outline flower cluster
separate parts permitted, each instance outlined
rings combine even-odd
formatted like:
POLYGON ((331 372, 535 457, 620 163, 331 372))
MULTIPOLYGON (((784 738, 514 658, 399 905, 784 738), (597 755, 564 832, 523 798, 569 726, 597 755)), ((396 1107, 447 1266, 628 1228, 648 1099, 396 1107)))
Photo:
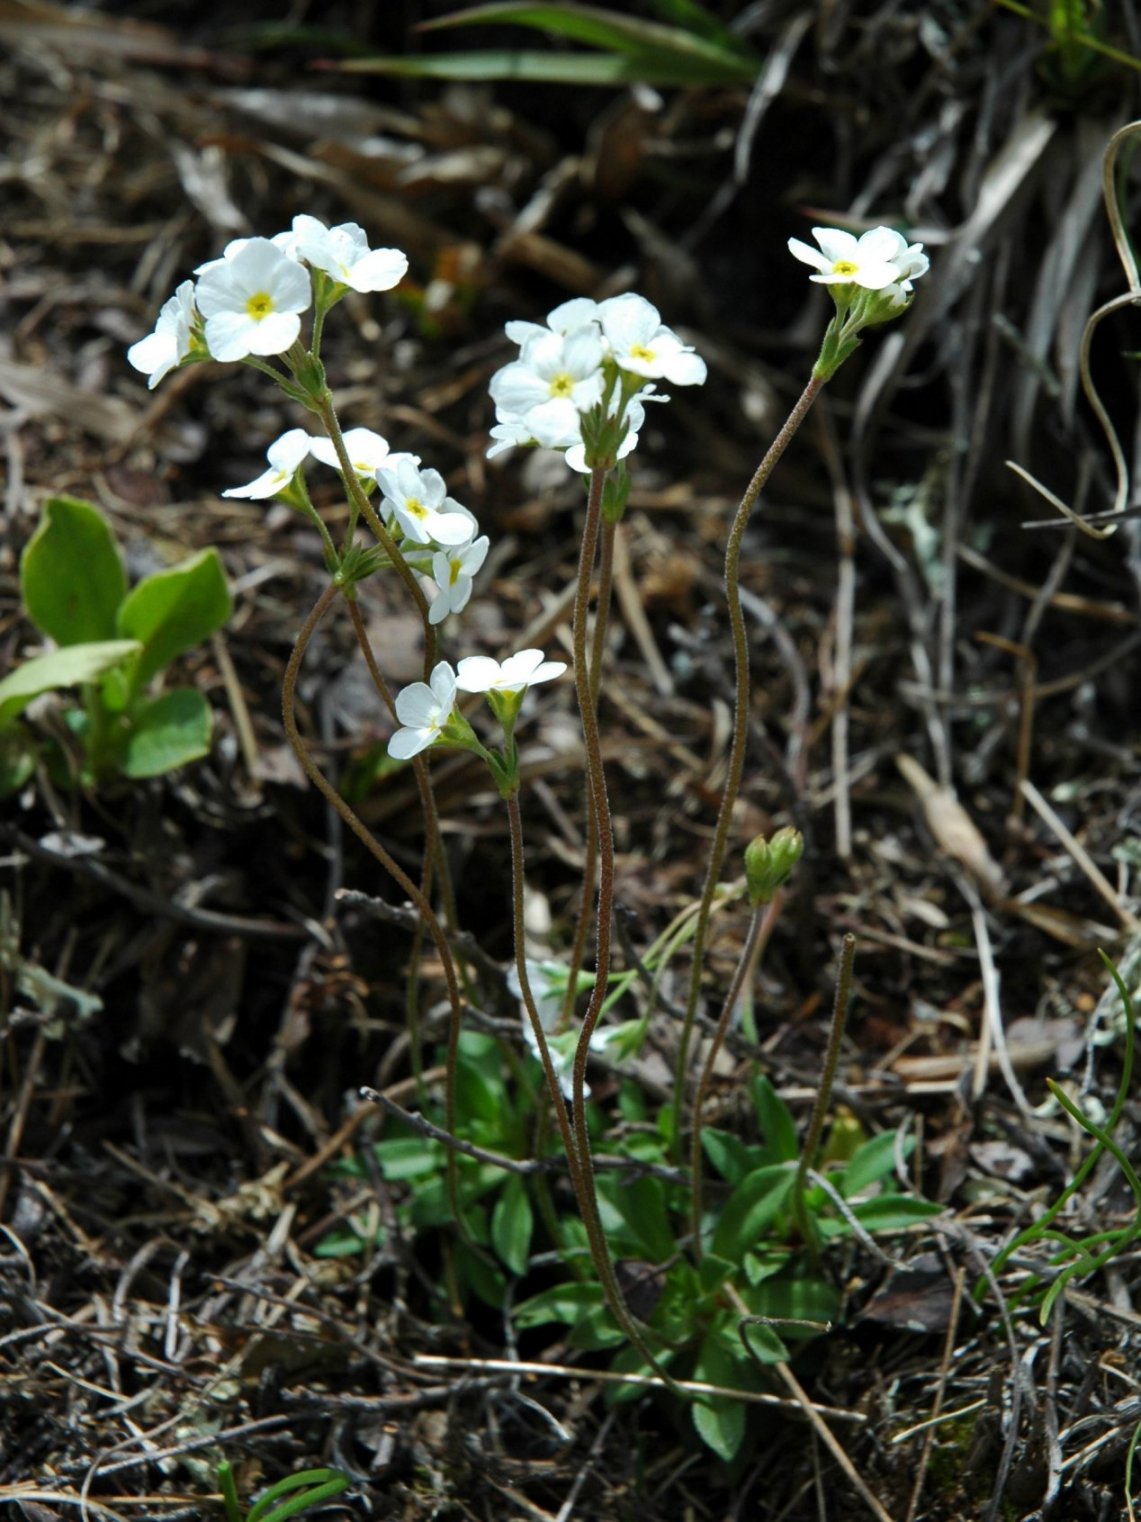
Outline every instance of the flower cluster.
POLYGON ((912 281, 928 272, 929 262, 921 243, 909 244, 902 234, 883 225, 865 232, 858 237, 841 229, 813 228, 813 234, 819 246, 818 250, 796 238, 789 239, 788 246, 794 257, 818 271, 809 278, 832 288, 850 286, 882 294, 896 311, 908 304, 913 289, 912 281))
POLYGON ((520 357, 495 373, 489 386, 497 416, 489 457, 515 445, 535 445, 565 451, 568 465, 583 473, 594 466, 591 436, 583 421, 592 414, 612 418, 618 427, 614 459, 624 458, 636 445, 644 417, 644 402, 669 400, 654 389, 660 379, 674 385, 702 384, 707 376, 705 362, 662 322, 656 306, 632 292, 599 302, 580 297, 561 304, 548 315, 547 325, 525 322, 507 323, 507 337, 520 346, 520 357))
POLYGON ((547 661, 540 650, 526 649, 500 663, 489 657, 475 656, 461 659, 455 669, 445 660, 433 667, 428 683, 417 682, 401 690, 395 701, 396 715, 402 727, 389 740, 388 753, 396 759, 408 759, 436 744, 455 744, 470 749, 470 728, 454 708, 458 692, 485 694, 508 728, 518 710, 526 691, 532 686, 558 677, 566 671, 566 663, 547 661))
POLYGON ((312 216, 295 216, 291 230, 269 238, 234 239, 221 255, 196 269, 197 280, 184 282, 162 309, 154 331, 128 350, 129 363, 147 376, 152 390, 170 371, 187 360, 206 359, 230 362, 285 353, 298 339, 302 315, 313 304, 316 285, 319 309, 326 312, 349 288, 363 293, 390 289, 402 279, 408 267, 405 255, 396 249, 370 250, 363 230, 353 222, 330 228, 312 216))
MULTIPOLYGON (((417 570, 430 571, 437 590, 428 615, 433 626, 465 607, 471 595, 473 578, 483 564, 490 544, 486 535, 478 535, 478 523, 473 513, 446 494, 445 482, 436 470, 422 469, 419 456, 391 451, 386 439, 370 429, 357 427, 343 433, 344 448, 354 474, 368 489, 380 485, 382 516, 417 570)), ((341 463, 332 440, 295 427, 279 437, 267 450, 268 469, 248 484, 223 491, 222 496, 258 500, 290 494, 298 471, 309 456, 338 470, 341 463)))

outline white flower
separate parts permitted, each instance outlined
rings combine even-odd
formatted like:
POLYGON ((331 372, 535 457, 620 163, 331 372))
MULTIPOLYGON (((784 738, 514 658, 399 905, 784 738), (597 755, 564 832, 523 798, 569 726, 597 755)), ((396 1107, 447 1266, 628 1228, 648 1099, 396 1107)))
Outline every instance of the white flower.
POLYGON ((643 297, 630 293, 604 300, 598 307, 598 316, 613 359, 622 370, 651 379, 662 378, 679 385, 703 384, 707 376, 706 363, 670 329, 662 324, 658 309, 643 297))
POLYGON ((894 261, 899 277, 897 281, 884 288, 884 294, 890 295, 893 307, 901 307, 907 304, 913 288, 912 281, 928 271, 930 262, 920 242, 906 247, 905 252, 894 261))
POLYGON ((191 345, 191 332, 195 314, 194 283, 188 280, 179 285, 174 295, 165 302, 161 309, 153 332, 130 347, 127 354, 128 361, 136 369, 149 375, 148 388, 153 390, 166 375, 188 356, 191 345))
POLYGON ((395 701, 396 715, 403 727, 394 733, 388 743, 388 754, 396 759, 407 760, 434 744, 439 738, 453 711, 457 686, 456 674, 448 662, 442 661, 434 667, 428 683, 418 682, 401 690, 395 701))
MULTIPOLYGON (((342 436, 354 473, 363 478, 374 478, 380 466, 391 466, 392 457, 387 441, 374 431, 362 427, 347 429, 342 436)), ((340 469, 340 463, 332 439, 322 436, 313 438, 311 445, 311 454, 319 461, 335 469, 340 469)))
MULTIPOLYGON (((810 277, 812 281, 829 285, 854 284, 868 290, 882 290, 907 278, 902 261, 920 252, 920 245, 909 247, 901 234, 887 227, 878 227, 865 232, 858 238, 843 229, 813 228, 820 251, 795 238, 788 240, 789 251, 799 260, 814 267, 818 272, 810 277)), ((915 275, 924 271, 915 269, 915 275)))
POLYGON ((507 337, 521 347, 531 338, 552 332, 564 335, 598 320, 598 303, 589 298, 582 297, 570 299, 549 312, 546 325, 521 320, 508 322, 505 327, 507 337))
POLYGON ((293 218, 293 245, 296 257, 304 258, 310 265, 323 270, 340 283, 360 292, 373 292, 387 290, 397 285, 407 272, 409 260, 401 251, 391 248, 370 250, 364 230, 353 222, 329 228, 315 217, 300 215, 293 218))
POLYGON ((496 441, 486 452, 486 457, 490 459, 511 448, 518 446, 536 445, 538 441, 534 437, 531 431, 521 419, 504 417, 489 430, 490 437, 496 441))
POLYGON ((419 470, 411 457, 401 456, 395 468, 386 465, 377 470, 376 478, 383 492, 381 508, 387 518, 395 517, 408 540, 418 544, 435 543, 445 546, 461 545, 471 539, 473 516, 449 496, 442 476, 434 470, 419 470))
POLYGON ((567 670, 566 662, 547 661, 539 649, 527 649, 509 657, 501 663, 489 657, 475 656, 462 659, 457 666, 457 685, 460 690, 470 693, 506 692, 518 693, 535 684, 557 678, 567 670))
POLYGON ((205 319, 205 339, 212 358, 225 362, 236 361, 251 355, 267 356, 284 352, 297 338, 300 328, 299 313, 310 307, 311 279, 304 267, 286 255, 270 239, 237 240, 236 251, 204 266, 195 291, 198 308, 205 319))
POLYGON ((500 422, 526 428, 528 435, 546 447, 562 448, 580 439, 580 415, 601 399, 603 388, 603 345, 597 325, 591 324, 564 335, 545 331, 526 340, 520 359, 502 368, 493 376, 489 388, 500 422))
POLYGON ((432 625, 439 624, 450 613, 459 613, 470 599, 473 578, 484 562, 489 549, 489 538, 484 535, 466 544, 436 551, 432 558, 432 571, 439 591, 431 606, 428 619, 432 625))
POLYGON ((221 496, 259 500, 273 497, 289 485, 302 462, 310 452, 313 440, 305 430, 298 428, 286 432, 268 447, 267 454, 270 468, 249 484, 223 491, 221 496))

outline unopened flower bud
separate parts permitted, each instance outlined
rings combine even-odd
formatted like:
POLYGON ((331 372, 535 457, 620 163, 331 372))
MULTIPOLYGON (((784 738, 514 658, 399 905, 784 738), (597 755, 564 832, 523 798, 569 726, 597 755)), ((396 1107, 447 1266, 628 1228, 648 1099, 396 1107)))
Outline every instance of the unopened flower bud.
POLYGON ((756 836, 745 851, 745 864, 747 887, 750 901, 754 907, 770 903, 779 887, 787 880, 804 851, 804 840, 800 831, 791 827, 781 827, 768 842, 763 836, 756 836))

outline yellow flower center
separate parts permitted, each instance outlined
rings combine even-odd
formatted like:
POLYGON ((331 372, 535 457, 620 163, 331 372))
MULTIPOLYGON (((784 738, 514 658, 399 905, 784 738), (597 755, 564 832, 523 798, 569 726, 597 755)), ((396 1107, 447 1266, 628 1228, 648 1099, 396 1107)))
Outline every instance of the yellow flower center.
POLYGON ((570 397, 573 391, 574 379, 569 373, 564 372, 552 377, 549 383, 550 394, 554 397, 570 397))
POLYGON ((460 575, 460 565, 458 561, 452 560, 449 566, 449 585, 454 587, 457 582, 460 575))
POLYGON ((630 357, 641 361, 653 363, 656 358, 655 351, 641 344, 633 344, 630 349, 630 357))
POLYGON ((255 322, 259 322, 272 313, 274 309, 274 304, 271 296, 265 292, 258 292, 248 298, 246 305, 247 315, 255 322))
POLYGON ((850 277, 855 275, 858 269, 858 265, 852 261, 846 260, 839 260, 834 263, 832 267, 834 275, 845 277, 850 277))
POLYGON ((406 498, 405 505, 405 510, 417 519, 425 519, 428 515, 428 510, 425 506, 418 498, 406 498))

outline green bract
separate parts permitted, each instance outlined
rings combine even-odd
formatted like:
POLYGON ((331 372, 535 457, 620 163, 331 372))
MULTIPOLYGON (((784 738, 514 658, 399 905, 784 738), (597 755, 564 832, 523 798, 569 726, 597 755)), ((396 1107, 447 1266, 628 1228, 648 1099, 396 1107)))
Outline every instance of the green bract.
POLYGON ((192 688, 173 688, 156 695, 148 691, 155 678, 180 655, 222 627, 231 612, 231 598, 217 552, 211 548, 144 579, 129 591, 120 553, 106 520, 93 504, 61 495, 47 500, 40 524, 23 552, 20 569, 21 593, 30 620, 60 648, 25 662, 0 683, 0 793, 10 792, 26 782, 39 758, 64 775, 74 775, 57 744, 44 744, 19 717, 32 700, 44 693, 78 687, 83 703, 66 711, 66 721, 82 752, 78 780, 90 785, 117 773, 135 779, 163 774, 209 753, 211 713, 203 696, 192 688))

